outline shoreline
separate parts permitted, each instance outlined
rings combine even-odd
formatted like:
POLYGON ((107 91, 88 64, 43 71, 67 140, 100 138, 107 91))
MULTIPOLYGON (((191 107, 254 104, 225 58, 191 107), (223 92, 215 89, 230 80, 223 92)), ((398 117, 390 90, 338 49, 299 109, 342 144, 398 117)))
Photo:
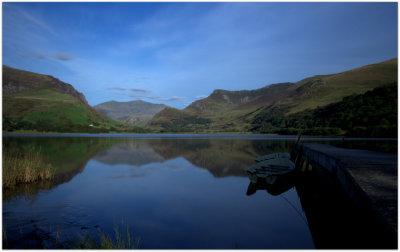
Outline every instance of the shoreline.
MULTIPOLYGON (((6 137, 89 137, 116 137, 139 138, 166 138, 189 139, 193 138, 198 139, 208 139, 212 138, 215 139, 222 138, 241 139, 278 140, 296 140, 297 136, 293 135, 259 134, 253 134, 231 133, 216 133, 212 134, 204 133, 199 134, 195 133, 26 133, 4 134, 3 132, 3 138, 6 137)), ((324 139, 339 140, 343 138, 339 138, 325 137, 324 139)), ((318 139, 322 139, 319 136, 318 139)))
MULTIPOLYGON (((257 139, 264 140, 262 139, 281 140, 296 140, 298 136, 296 135, 288 135, 266 134, 232 133, 38 133, 22 132, 20 133, 3 133, 2 136, 5 137, 121 137, 144 138, 218 138, 220 137, 225 138, 229 137, 234 138, 242 138, 257 139)), ((302 136, 301 140, 348 140, 355 141, 359 140, 366 141, 397 141, 399 138, 376 138, 354 137, 325 136, 324 136, 302 136)))

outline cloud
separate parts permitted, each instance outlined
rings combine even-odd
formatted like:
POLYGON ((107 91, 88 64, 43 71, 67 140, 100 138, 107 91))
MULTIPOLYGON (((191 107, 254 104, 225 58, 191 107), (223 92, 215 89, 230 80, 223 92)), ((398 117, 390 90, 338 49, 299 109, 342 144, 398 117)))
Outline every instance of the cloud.
POLYGON ((19 56, 27 58, 32 58, 43 59, 47 58, 47 55, 43 53, 35 51, 27 51, 29 52, 25 52, 17 55, 19 56))
POLYGON ((151 91, 146 89, 140 88, 133 88, 117 87, 112 87, 110 88, 109 89, 109 90, 113 90, 126 91, 139 92, 146 93, 150 93, 151 91))
POLYGON ((133 98, 146 99, 162 101, 182 101, 186 100, 186 97, 177 96, 165 97, 149 94, 152 93, 150 90, 139 88, 134 88, 116 87, 112 87, 107 89, 112 90, 122 91, 124 93, 119 93, 119 95, 127 96, 133 98), (129 92, 127 94, 126 90, 127 91, 129 92))
POLYGON ((153 100, 164 101, 182 101, 187 99, 184 97, 176 96, 168 97, 164 97, 152 95, 144 95, 134 94, 130 94, 127 96, 134 98, 144 98, 153 100))
POLYGON ((170 97, 166 98, 168 97, 163 97, 159 98, 159 100, 166 101, 182 101, 187 99, 185 97, 175 96, 171 96, 173 97, 170 97))
POLYGON ((53 58, 64 61, 68 61, 73 59, 73 57, 68 54, 64 53, 49 54, 37 51, 29 51, 22 53, 18 54, 18 56, 29 58, 44 59, 53 58))
POLYGON ((10 4, 6 5, 8 9, 6 10, 11 11, 15 11, 19 18, 23 22, 29 23, 30 25, 35 26, 52 34, 53 35, 57 35, 57 33, 45 22, 39 17, 37 17, 14 5, 8 5, 10 4))
POLYGON ((194 98, 198 99, 202 99, 208 97, 207 95, 199 95, 194 98))
POLYGON ((151 95, 134 94, 128 94, 129 97, 136 98, 145 98, 150 99, 157 100, 163 97, 151 95))
POLYGON ((65 53, 57 53, 53 55, 53 57, 59 60, 66 61, 72 60, 73 58, 73 57, 65 53))
POLYGON ((53 24, 50 22, 46 22, 44 18, 39 13, 33 10, 37 8, 23 8, 24 4, 18 3, 3 3, 3 31, 4 35, 3 40, 3 44, 13 48, 15 47, 19 49, 19 51, 28 50, 28 48, 33 51, 37 48, 49 47, 55 43, 50 41, 60 35, 48 24, 53 24))

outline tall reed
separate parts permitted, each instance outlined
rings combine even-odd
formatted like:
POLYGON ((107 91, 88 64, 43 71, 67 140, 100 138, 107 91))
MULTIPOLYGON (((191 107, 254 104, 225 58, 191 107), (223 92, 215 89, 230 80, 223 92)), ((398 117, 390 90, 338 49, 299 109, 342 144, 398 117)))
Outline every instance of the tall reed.
POLYGON ((4 149, 3 145, 3 173, 2 171, 3 179, 2 183, 4 188, 12 188, 16 185, 22 183, 29 183, 40 180, 48 180, 53 178, 54 174, 54 170, 51 164, 45 163, 42 157, 39 152, 32 150, 27 152, 23 152, 15 148, 11 149, 4 149))
POLYGON ((94 237, 87 235, 81 242, 76 245, 76 248, 83 249, 139 249, 139 239, 134 240, 129 230, 129 226, 126 226, 126 230, 122 230, 114 223, 114 237, 107 236, 104 232, 100 231, 99 237, 94 237))

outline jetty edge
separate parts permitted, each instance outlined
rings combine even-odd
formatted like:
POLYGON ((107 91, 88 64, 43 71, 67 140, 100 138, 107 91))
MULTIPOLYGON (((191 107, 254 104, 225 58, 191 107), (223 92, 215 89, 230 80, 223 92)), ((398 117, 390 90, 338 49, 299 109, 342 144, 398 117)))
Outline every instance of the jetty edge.
POLYGON ((292 153, 292 158, 298 169, 307 170, 311 168, 319 173, 341 185, 350 198, 359 207, 370 212, 380 220, 388 230, 394 241, 397 245, 398 233, 398 184, 397 175, 398 159, 397 154, 386 153, 364 150, 338 148, 334 146, 324 144, 304 143, 298 143, 292 153))

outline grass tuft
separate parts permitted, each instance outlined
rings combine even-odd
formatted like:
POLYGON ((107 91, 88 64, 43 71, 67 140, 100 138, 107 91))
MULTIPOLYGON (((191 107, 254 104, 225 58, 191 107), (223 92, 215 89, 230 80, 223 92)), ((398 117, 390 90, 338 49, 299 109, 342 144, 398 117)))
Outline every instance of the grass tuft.
POLYGON ((29 152, 23 153, 16 149, 8 149, 3 151, 3 189, 8 188, 14 188, 17 184, 26 183, 30 183, 41 180, 51 180, 54 175, 54 171, 53 167, 49 164, 44 162, 42 157, 39 152, 34 152, 33 150, 29 152))
POLYGON ((107 236, 104 232, 100 231, 100 236, 96 239, 89 235, 88 235, 78 244, 75 246, 79 249, 139 249, 139 240, 134 241, 134 240, 129 230, 129 226, 126 226, 126 230, 122 231, 117 225, 114 225, 114 237, 107 236))

